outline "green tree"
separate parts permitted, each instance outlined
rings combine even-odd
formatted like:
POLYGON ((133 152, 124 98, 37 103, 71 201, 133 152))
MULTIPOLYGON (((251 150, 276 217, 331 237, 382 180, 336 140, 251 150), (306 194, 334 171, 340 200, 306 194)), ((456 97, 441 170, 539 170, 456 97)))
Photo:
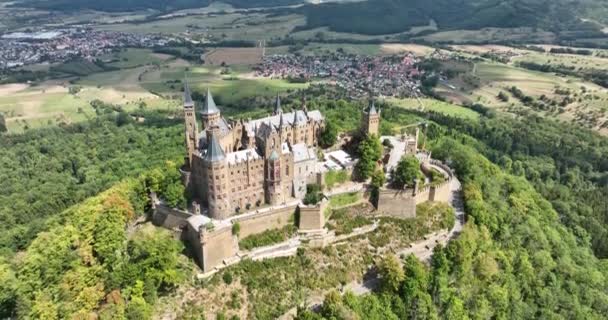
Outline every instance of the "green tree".
POLYGON ((390 254, 383 258, 378 267, 379 271, 380 278, 382 279, 382 287, 384 291, 389 292, 395 292, 400 288, 401 282, 405 279, 405 275, 397 257, 392 254, 390 254))
POLYGON ((0 318, 9 318, 13 315, 16 305, 16 288, 17 280, 13 271, 7 263, 0 261, 0 318))
POLYGON ((377 161, 381 158, 383 149, 378 138, 374 135, 366 136, 364 140, 360 142, 358 149, 359 160, 355 168, 359 179, 364 180, 370 177, 375 170, 377 161))
POLYGON ((416 181, 422 177, 422 173, 420 171, 420 163, 418 159, 414 156, 406 156, 401 159, 398 163, 396 168, 391 173, 392 182, 395 187, 400 189, 406 186, 412 187, 416 181))
POLYGON ((376 170, 373 174, 371 178, 371 186, 376 189, 382 187, 386 181, 386 177, 384 173, 380 170, 376 170))
POLYGON ((179 180, 168 185, 166 190, 163 195, 166 202, 168 206, 180 208, 185 209, 186 207, 186 200, 184 196, 185 191, 185 187, 179 180))
POLYGON ((0 133, 7 132, 8 130, 6 125, 6 121, 3 113, 0 112, 0 133))
POLYGON ((325 127, 321 133, 319 137, 319 144, 324 148, 330 147, 331 146, 336 143, 336 141, 338 133, 338 129, 334 123, 333 121, 327 121, 325 127))
POLYGON ((93 235, 94 239, 93 244, 94 251, 101 262, 106 264, 111 269, 118 256, 124 250, 126 238, 125 225, 125 213, 117 207, 110 207, 103 211, 98 217, 94 227, 93 235))
POLYGON ((143 297, 143 291, 144 284, 142 281, 138 280, 133 288, 132 287, 131 297, 126 309, 126 318, 130 320, 141 320, 150 319, 152 316, 152 310, 151 306, 147 303, 143 297))

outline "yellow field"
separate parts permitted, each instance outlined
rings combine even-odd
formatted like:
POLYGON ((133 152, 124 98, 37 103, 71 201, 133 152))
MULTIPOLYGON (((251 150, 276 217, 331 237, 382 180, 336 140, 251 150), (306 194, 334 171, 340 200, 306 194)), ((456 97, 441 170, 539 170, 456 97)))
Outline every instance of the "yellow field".
POLYGON ((420 56, 426 56, 433 52, 435 48, 423 45, 415 44, 382 44, 380 47, 381 52, 384 54, 398 54, 406 52, 411 52, 415 55, 420 56))
POLYGON ((204 55, 205 64, 216 65, 220 65, 223 63, 230 65, 239 64, 251 65, 260 63, 262 61, 263 49, 259 47, 253 48, 217 48, 210 51, 204 55))

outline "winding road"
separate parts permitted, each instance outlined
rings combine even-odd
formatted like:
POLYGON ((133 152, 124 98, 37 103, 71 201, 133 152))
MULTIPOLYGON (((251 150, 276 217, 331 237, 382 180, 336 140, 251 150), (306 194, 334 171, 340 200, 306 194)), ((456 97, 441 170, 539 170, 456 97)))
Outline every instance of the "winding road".
MULTIPOLYGON (((453 176, 450 182, 450 190, 451 190, 449 202, 454 209, 456 219, 453 227, 450 231, 444 230, 427 235, 424 240, 413 243, 408 247, 396 252, 397 256, 413 254, 420 260, 424 262, 430 262, 433 250, 438 244, 445 246, 449 241, 456 238, 463 231, 465 220, 464 203, 461 184, 457 177, 453 176)), ((364 277, 363 282, 350 282, 341 289, 342 292, 350 291, 356 295, 361 295, 369 293, 375 290, 380 284, 380 280, 375 273, 370 271, 364 277)), ((309 309, 317 310, 323 302, 323 296, 312 296, 308 298, 309 309)), ((297 309, 293 308, 278 319, 284 320, 293 319, 297 313, 297 309)), ((436 169, 443 173, 448 174, 444 169, 435 165, 431 165, 436 169)))

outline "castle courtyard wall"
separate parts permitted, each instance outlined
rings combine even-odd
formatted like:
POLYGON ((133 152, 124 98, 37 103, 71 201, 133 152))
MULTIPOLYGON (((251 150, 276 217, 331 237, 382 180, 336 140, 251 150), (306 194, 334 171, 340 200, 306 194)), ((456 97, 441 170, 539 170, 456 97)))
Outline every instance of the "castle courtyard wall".
POLYGON ((210 271, 217 266, 221 265, 226 259, 236 256, 238 249, 238 245, 237 238, 232 235, 232 229, 230 225, 210 231, 206 230, 200 231, 200 255, 203 259, 200 262, 204 272, 210 271))
POLYGON ((193 215, 189 213, 177 209, 171 208, 161 204, 157 204, 154 208, 152 215, 152 223, 157 226, 160 226, 165 228, 174 230, 184 228, 187 224, 187 219, 193 215))
POLYGON ((382 215, 392 216, 402 218, 414 218, 416 215, 416 199, 412 194, 412 190, 401 190, 382 188, 379 191, 378 205, 377 212, 382 215))
POLYGON ((297 205, 292 205, 263 212, 250 215, 246 214, 241 216, 236 216, 232 219, 233 223, 239 223, 240 229, 239 237, 244 238, 250 235, 261 233, 270 229, 279 229, 293 222, 297 205))
POLYGON ((324 212, 327 207, 329 202, 326 200, 314 206, 307 206, 303 205, 299 207, 299 231, 307 231, 320 230, 324 228, 325 222, 324 212))

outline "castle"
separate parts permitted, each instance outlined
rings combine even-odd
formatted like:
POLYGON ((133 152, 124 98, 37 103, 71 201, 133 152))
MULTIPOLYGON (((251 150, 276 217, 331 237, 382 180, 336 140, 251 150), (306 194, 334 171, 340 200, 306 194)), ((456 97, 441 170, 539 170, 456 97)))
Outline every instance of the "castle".
MULTIPOLYGON (((243 259, 258 259, 295 254, 298 246, 322 247, 341 239, 325 227, 326 214, 330 201, 324 199, 315 204, 306 205, 301 200, 305 197, 307 184, 314 183, 324 187, 324 174, 329 170, 348 170, 343 158, 330 152, 324 154, 324 159, 317 159, 317 144, 326 124, 323 116, 318 110, 308 111, 304 100, 299 109, 284 114, 278 95, 271 115, 257 120, 234 120, 224 118, 208 89, 200 114, 203 130, 199 131, 195 105, 186 82, 184 89, 184 108, 186 152, 185 163, 181 169, 183 182, 194 199, 191 210, 184 211, 164 205, 155 194, 151 194, 154 224, 177 231, 187 244, 200 267, 207 274, 243 259), (239 249, 239 241, 252 235, 296 224, 298 229, 296 240, 250 251, 239 249)), ((388 139, 392 147, 388 149, 385 168, 392 169, 403 155, 422 156, 421 170, 428 176, 438 169, 445 174, 446 181, 438 185, 402 190, 391 189, 388 185, 379 189, 376 214, 407 218, 415 217, 417 204, 427 201, 447 202, 449 198, 452 173, 448 167, 431 159, 429 153, 420 153, 417 147, 419 131, 416 123, 416 135, 388 136, 380 138, 388 139)), ((362 115, 361 134, 379 136, 380 112, 372 101, 362 115)), ((355 183, 339 193, 357 192, 365 197, 367 187, 362 183, 355 183)))
POLYGON ((214 101, 211 92, 208 90, 200 115, 202 119, 203 130, 199 133, 196 115, 195 105, 186 82, 184 90, 185 135, 187 152, 186 163, 182 170, 182 174, 186 187, 204 209, 202 213, 211 218, 221 220, 262 204, 276 205, 283 204, 292 199, 301 199, 305 196, 307 183, 314 182, 317 172, 316 146, 320 135, 325 126, 325 120, 322 114, 317 110, 308 111, 304 100, 300 110, 284 113, 281 107, 280 97, 277 96, 273 114, 257 120, 233 120, 222 117, 220 109, 214 101))

